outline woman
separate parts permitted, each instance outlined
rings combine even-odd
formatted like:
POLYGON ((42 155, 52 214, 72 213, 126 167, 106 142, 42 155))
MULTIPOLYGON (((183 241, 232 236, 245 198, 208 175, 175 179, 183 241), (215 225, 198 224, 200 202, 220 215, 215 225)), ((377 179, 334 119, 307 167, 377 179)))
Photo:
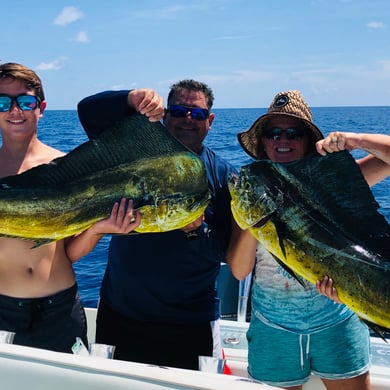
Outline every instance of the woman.
MULTIPOLYGON (((255 269, 252 291, 252 313, 250 326, 247 333, 249 373, 253 378, 271 385, 292 389, 300 389, 313 372, 321 378, 327 389, 369 389, 369 330, 351 310, 340 302, 330 279, 326 278, 315 286, 308 283, 305 288, 276 263, 273 257, 259 244, 248 230, 242 231, 237 226, 228 251, 228 262, 236 279, 242 279, 255 269)), ((249 130, 238 135, 239 142, 245 151, 254 159, 268 159, 279 163, 290 162, 302 158, 308 154, 317 152, 322 155, 343 150, 362 149, 370 154, 357 161, 368 184, 372 185, 390 175, 390 137, 381 135, 334 132, 325 138, 317 126, 313 123, 310 109, 298 91, 288 91, 277 94, 270 106, 268 112, 257 119, 249 130)))

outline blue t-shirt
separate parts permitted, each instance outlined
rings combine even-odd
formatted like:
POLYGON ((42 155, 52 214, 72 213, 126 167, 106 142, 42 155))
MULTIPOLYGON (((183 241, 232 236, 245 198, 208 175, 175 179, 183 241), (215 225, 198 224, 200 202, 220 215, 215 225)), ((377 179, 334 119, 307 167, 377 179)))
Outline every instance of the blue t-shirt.
MULTIPOLYGON (((217 296, 215 282, 219 272, 221 262, 226 262, 226 251, 229 241, 231 230, 230 196, 227 184, 230 174, 235 171, 231 165, 219 157, 205 145, 200 155, 205 164, 212 198, 205 212, 205 220, 196 238, 189 239, 181 229, 162 233, 145 233, 126 236, 113 236, 110 242, 107 268, 101 285, 100 300, 114 310, 132 320, 178 324, 183 323, 205 323, 219 318, 219 300, 217 296)), ((127 106, 127 91, 108 91, 83 99, 77 107, 81 122, 91 139, 131 112, 127 106)))

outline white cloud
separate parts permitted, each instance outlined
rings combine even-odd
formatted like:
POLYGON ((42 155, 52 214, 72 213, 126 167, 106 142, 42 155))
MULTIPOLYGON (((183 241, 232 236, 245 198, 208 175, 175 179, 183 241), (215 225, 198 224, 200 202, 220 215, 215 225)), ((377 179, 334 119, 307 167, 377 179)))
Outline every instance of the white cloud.
MULTIPOLYGON (((189 2, 189 1, 184 4, 176 4, 167 6, 142 9, 137 10, 131 13, 131 17, 152 19, 165 20, 170 19, 170 20, 178 18, 183 16, 183 14, 198 14, 205 11, 208 7, 207 3, 198 2, 189 2)), ((214 6, 215 0, 212 2, 214 6)))
POLYGON ((84 17, 84 15, 78 8, 71 6, 67 7, 64 7, 58 16, 54 19, 54 24, 62 26, 72 23, 84 17))
POLYGON ((89 42, 89 39, 86 32, 82 31, 78 33, 74 39, 74 41, 84 43, 89 42))
POLYGON ((124 84, 114 84, 116 85, 112 85, 110 89, 115 90, 115 91, 125 89, 125 88, 124 84))
POLYGON ((111 85, 109 89, 114 90, 132 89, 138 88, 137 87, 137 82, 131 82, 128 84, 117 84, 111 85))
POLYGON ((367 27, 376 29, 379 28, 384 28, 385 26, 386 25, 382 22, 369 22, 368 24, 367 22, 367 27))
POLYGON ((390 72, 390 60, 383 60, 378 62, 382 65, 383 71, 388 72, 390 72))
POLYGON ((60 57, 60 58, 47 63, 48 62, 42 62, 34 68, 37 70, 58 70, 64 67, 65 63, 66 57, 60 57))

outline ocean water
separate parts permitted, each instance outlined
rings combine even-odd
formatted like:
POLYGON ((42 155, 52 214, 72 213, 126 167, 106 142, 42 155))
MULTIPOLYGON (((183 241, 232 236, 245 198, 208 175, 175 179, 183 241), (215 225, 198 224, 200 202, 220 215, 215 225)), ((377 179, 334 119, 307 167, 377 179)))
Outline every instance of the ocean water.
MULTIPOLYGON (((266 112, 266 108, 251 109, 214 109, 216 117, 205 143, 222 157, 226 159, 238 168, 251 161, 239 146, 236 136, 238 132, 247 130, 258 116, 266 112)), ((340 107, 328 108, 323 107, 312 109, 314 120, 325 135, 332 130, 390 134, 390 107, 340 107)), ((84 142, 88 140, 78 120, 77 111, 65 110, 47 110, 39 123, 38 130, 39 138, 46 143, 61 150, 67 152, 84 142)), ((100 285, 105 269, 107 258, 107 250, 110 237, 106 235, 94 250, 74 265, 81 297, 83 304, 89 307, 97 307, 100 285)), ((380 211, 390 223, 390 178, 387 179, 373 187, 373 193, 380 206, 380 211)), ((361 157, 363 153, 353 153, 356 158, 361 157)))

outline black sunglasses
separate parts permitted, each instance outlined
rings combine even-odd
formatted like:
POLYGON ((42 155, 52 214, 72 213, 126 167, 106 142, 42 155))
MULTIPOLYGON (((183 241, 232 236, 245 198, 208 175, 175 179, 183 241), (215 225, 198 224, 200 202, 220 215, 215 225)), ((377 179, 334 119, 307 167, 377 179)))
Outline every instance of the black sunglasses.
POLYGON ((286 134, 285 135, 288 140, 299 140, 303 138, 305 134, 305 130, 298 128, 294 128, 282 129, 277 127, 273 127, 275 128, 268 129, 264 131, 264 137, 271 140, 279 140, 282 136, 282 134, 286 134))
POLYGON ((209 112, 207 109, 195 107, 189 107, 182 105, 172 105, 167 107, 167 109, 173 117, 178 118, 182 118, 186 117, 189 112, 190 114, 192 119, 200 121, 202 121, 208 118, 209 116, 209 112))
POLYGON ((3 94, 0 94, 0 112, 6 112, 10 110, 14 101, 20 109, 24 111, 29 111, 34 110, 39 106, 40 102, 40 98, 34 95, 22 94, 15 97, 3 94))

